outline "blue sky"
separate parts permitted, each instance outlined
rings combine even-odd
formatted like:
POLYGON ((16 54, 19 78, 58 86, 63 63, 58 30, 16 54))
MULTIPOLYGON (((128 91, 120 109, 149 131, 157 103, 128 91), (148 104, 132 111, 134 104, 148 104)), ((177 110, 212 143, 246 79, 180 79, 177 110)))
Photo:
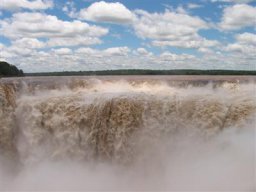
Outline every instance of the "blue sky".
POLYGON ((143 69, 226 69, 255 70, 256 64, 256 0, 126 0, 114 1, 76 0, 72 1, 56 0, 0 0, 0 60, 5 60, 28 72, 76 70, 128 69, 136 68, 143 69))

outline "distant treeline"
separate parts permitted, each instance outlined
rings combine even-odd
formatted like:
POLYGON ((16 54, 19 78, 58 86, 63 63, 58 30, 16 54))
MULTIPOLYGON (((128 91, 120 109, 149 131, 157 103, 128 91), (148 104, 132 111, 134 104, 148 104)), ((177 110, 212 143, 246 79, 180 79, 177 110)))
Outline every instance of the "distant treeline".
POLYGON ((114 70, 94 71, 81 71, 73 72, 69 71, 59 72, 54 72, 34 73, 27 73, 24 75, 29 76, 80 76, 87 75, 85 76, 104 75, 256 75, 256 71, 245 71, 239 70, 241 71, 235 70, 150 70, 130 69, 124 70, 114 70))
POLYGON ((0 61, 0 77, 11 77, 20 76, 24 76, 24 75, 23 71, 18 69, 17 67, 6 62, 0 61))
POLYGON ((52 72, 31 73, 27 73, 24 74, 22 70, 20 70, 15 66, 3 61, 0 61, 0 77, 5 77, 24 76, 82 76, 109 75, 256 75, 256 71, 231 70, 192 70, 188 69, 168 70, 158 70, 138 69, 129 69, 113 70, 91 71, 74 71, 52 72))

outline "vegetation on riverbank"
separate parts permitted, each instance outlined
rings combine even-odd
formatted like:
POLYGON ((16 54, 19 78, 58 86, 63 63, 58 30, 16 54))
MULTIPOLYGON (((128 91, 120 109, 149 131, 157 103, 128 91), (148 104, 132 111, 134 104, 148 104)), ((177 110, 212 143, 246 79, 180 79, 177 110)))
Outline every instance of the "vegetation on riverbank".
POLYGON ((20 76, 24 76, 24 74, 22 70, 20 70, 15 66, 3 61, 0 61, 0 77, 11 77, 20 76))
POLYGON ((73 72, 69 71, 59 72, 55 72, 35 73, 27 73, 24 75, 29 76, 81 76, 86 75, 90 76, 97 75, 256 75, 256 71, 247 71, 227 70, 192 70, 188 69, 180 70, 146 70, 132 69, 128 69, 126 70, 112 70, 92 71, 81 71, 73 72))
POLYGON ((73 71, 53 72, 49 72, 29 73, 25 73, 24 75, 23 71, 18 69, 17 67, 6 62, 0 61, 0 77, 5 77, 26 76, 81 76, 86 75, 84 76, 106 75, 256 75, 256 71, 231 70, 193 70, 189 69, 165 70, 159 70, 139 69, 128 69, 112 70, 90 71, 73 71))

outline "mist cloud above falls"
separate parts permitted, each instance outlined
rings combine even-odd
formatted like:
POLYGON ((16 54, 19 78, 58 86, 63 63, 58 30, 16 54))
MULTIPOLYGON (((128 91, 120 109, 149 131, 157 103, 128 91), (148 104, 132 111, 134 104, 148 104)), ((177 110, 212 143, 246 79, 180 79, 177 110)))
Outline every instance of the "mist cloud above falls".
MULTIPOLYGON (((35 165, 25 165, 18 174, 14 176, 2 171, 0 175, 1 180, 0 185, 0 190, 102 190, 185 190, 190 191, 194 190, 207 191, 216 190, 229 191, 236 190, 251 191, 255 189, 255 169, 254 171, 255 163, 255 128, 252 127, 245 130, 226 130, 208 143, 197 137, 187 138, 184 134, 171 139, 175 140, 175 145, 171 142, 166 141, 156 146, 157 150, 149 151, 142 160, 135 163, 134 165, 125 167, 103 162, 81 162, 65 160, 55 161, 45 161, 35 165)), ((1 171, 4 168, 0 167, 1 171)))

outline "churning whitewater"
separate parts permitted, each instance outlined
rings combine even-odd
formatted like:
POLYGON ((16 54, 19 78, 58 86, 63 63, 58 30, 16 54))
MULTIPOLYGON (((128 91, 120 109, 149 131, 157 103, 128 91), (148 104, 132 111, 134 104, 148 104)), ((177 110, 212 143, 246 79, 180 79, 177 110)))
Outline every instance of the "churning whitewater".
POLYGON ((0 83, 0 190, 155 190, 218 191, 233 190, 252 191, 256 190, 255 128, 256 118, 256 109, 255 80, 192 80, 174 80, 162 77, 154 78, 147 77, 143 78, 133 77, 129 78, 113 77, 91 78, 75 77, 47 78, 33 77, 35 78, 3 79, 0 83))

